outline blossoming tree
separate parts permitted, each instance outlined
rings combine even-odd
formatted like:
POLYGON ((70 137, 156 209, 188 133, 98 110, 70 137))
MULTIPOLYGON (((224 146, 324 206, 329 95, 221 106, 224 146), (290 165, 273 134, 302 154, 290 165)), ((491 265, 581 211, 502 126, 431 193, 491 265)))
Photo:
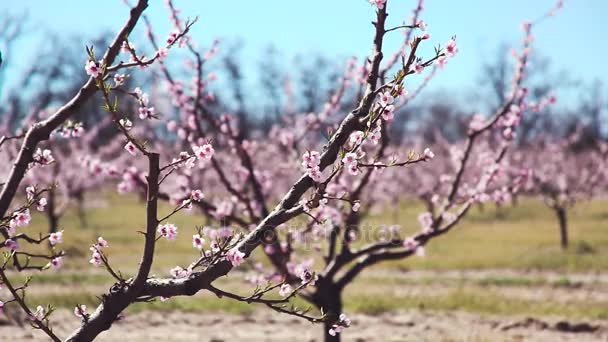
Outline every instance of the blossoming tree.
MULTIPOLYGON (((18 285, 11 281, 8 269, 43 269, 60 266, 65 253, 58 249, 68 229, 34 239, 22 230, 31 221, 30 208, 43 206, 49 188, 27 187, 25 199, 16 196, 26 176, 40 168, 53 169, 53 142, 41 147, 56 130, 74 130, 67 123, 74 111, 95 95, 102 99, 109 119, 120 133, 116 138, 134 162, 123 171, 119 191, 143 191, 146 203, 141 259, 136 272, 130 278, 115 270, 106 252, 113 242, 100 237, 92 243, 90 264, 103 267, 116 279, 110 290, 102 295, 100 304, 92 313, 80 304, 74 311, 82 323, 66 340, 88 342, 110 327, 130 304, 193 294, 204 290, 229 299, 260 304, 278 312, 325 324, 326 340, 339 340, 341 331, 351 323, 342 311, 342 290, 363 271, 380 262, 424 254, 424 247, 430 240, 453 229, 473 204, 483 200, 495 189, 507 149, 526 106, 524 72, 530 48, 532 23, 524 25, 526 35, 509 96, 491 117, 475 117, 464 144, 457 146, 456 162, 446 181, 445 193, 437 190, 434 210, 420 214, 421 231, 407 237, 393 230, 386 239, 364 240, 365 232, 361 227, 363 214, 382 202, 373 189, 395 170, 431 163, 436 154, 425 146, 416 146, 406 155, 399 155, 399 145, 391 145, 387 132, 396 110, 419 92, 407 95, 405 80, 431 67, 433 73, 459 51, 454 37, 425 59, 417 49, 431 38, 419 16, 424 4, 420 0, 410 25, 388 26, 387 0, 370 0, 376 11, 371 55, 359 68, 353 59, 321 113, 287 115, 274 125, 272 137, 246 139, 238 117, 219 112, 219 99, 209 90, 215 74, 206 71, 207 62, 218 52, 217 41, 205 52, 192 43, 189 30, 196 20, 183 21, 171 1, 167 1, 174 29, 164 41, 157 39, 150 21, 142 15, 149 1, 138 0, 126 22, 101 58, 89 47, 85 70, 90 78, 71 100, 47 118, 32 124, 23 136, 5 136, 0 142, 19 146, 0 194, 1 232, 3 238, 0 247, 7 251, 0 269, 0 278, 13 297, 0 305, 15 304, 25 311, 34 327, 43 330, 53 341, 61 341, 50 325, 52 306, 30 309, 26 300, 27 283, 18 285), (158 241, 178 239, 178 227, 168 221, 176 214, 194 207, 219 224, 219 228, 201 228, 191 239, 197 255, 191 264, 172 268, 170 278, 160 278, 150 274, 158 241), (267 284, 246 295, 223 291, 213 283, 243 263, 259 247, 273 266, 271 271, 259 270, 267 284), (172 109, 161 110, 160 101, 139 87, 131 90, 124 86, 130 71, 157 67, 168 88, 172 109), (190 66, 193 76, 187 83, 177 77, 165 61, 171 49, 182 47, 191 55, 190 66), (147 35, 156 52, 146 57, 129 39, 129 34, 142 17, 148 27, 147 35), (385 35, 406 30, 403 46, 383 64, 385 35), (309 261, 307 242, 322 239, 322 249, 321 271, 315 272, 316 263, 309 261), (299 294, 321 310, 319 317, 287 304, 299 294), (346 114, 339 109, 345 92, 354 90, 357 106, 346 114), (53 247, 49 254, 31 254, 25 245, 48 241, 53 247), (175 134, 169 142, 160 139, 155 130, 138 128, 160 126, 175 134), (170 200, 176 207, 167 214, 159 214, 158 200, 170 200), (117 96, 126 95, 138 108, 135 118, 117 96), (302 223, 297 229, 285 229, 288 222, 302 223), (479 167, 468 167, 474 161, 479 167)), ((503 192, 513 192, 514 184, 505 184, 503 192)))

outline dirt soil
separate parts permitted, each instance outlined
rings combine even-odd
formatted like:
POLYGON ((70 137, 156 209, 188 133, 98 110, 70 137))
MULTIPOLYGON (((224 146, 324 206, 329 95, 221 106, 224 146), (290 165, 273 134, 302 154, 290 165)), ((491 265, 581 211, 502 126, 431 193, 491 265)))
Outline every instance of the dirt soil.
MULTIPOLYGON (((462 312, 438 313, 432 312, 409 311, 393 314, 387 313, 377 316, 353 315, 353 326, 343 333, 343 340, 348 341, 547 341, 555 342, 562 341, 608 341, 608 321, 570 322, 557 319, 539 319, 528 317, 510 318, 494 316, 483 316, 462 312)), ((127 316, 124 320, 116 323, 111 330, 99 335, 98 341, 234 341, 322 341, 322 327, 287 316, 263 311, 248 315, 208 314, 148 311, 127 316)), ((47 339, 40 332, 32 329, 26 324, 22 327, 6 321, 0 321, 0 341, 44 341, 47 339)), ((63 338, 78 325, 78 320, 68 310, 59 310, 53 315, 54 331, 63 338)))

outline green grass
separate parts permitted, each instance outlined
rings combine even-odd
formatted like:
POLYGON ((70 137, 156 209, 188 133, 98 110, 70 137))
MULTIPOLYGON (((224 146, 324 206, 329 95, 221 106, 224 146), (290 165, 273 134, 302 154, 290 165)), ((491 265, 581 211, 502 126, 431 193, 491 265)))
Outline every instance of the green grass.
MULTIPOLYGON (((550 270, 576 272, 603 271, 608 269, 608 200, 581 203, 569 212, 569 228, 571 247, 565 252, 560 249, 557 221, 550 210, 539 201, 534 199, 524 199, 515 207, 505 207, 498 211, 493 207, 488 206, 482 210, 474 208, 459 226, 452 231, 428 244, 426 258, 411 258, 386 264, 386 267, 417 269, 450 270, 457 269, 485 269, 506 268, 524 270, 550 270)), ((422 208, 406 204, 395 214, 373 217, 372 221, 379 223, 404 222, 405 231, 413 232, 419 229, 415 218, 422 208)))
POLYGON ((370 314, 376 314, 389 311, 408 309, 414 309, 441 311, 461 310, 471 312, 501 315, 561 316, 573 319, 608 319, 608 302, 596 302, 592 303, 582 302, 558 303, 549 301, 539 302, 508 297, 495 293, 482 292, 460 289, 434 296, 426 295, 392 296, 378 296, 360 295, 346 298, 346 311, 351 312, 360 312, 370 314))
MULTIPOLYGON (((376 271, 360 277, 345 293, 345 306, 348 311, 372 313, 411 308, 421 308, 431 310, 459 310, 498 314, 558 315, 567 317, 608 318, 608 303, 597 301, 559 303, 550 301, 543 302, 507 297, 498 290, 502 287, 554 288, 579 286, 566 275, 556 280, 530 276, 489 276, 479 279, 474 279, 434 276, 410 278, 404 270, 437 270, 506 269, 518 271, 539 270, 559 272, 603 272, 608 269, 608 200, 580 204, 569 213, 571 248, 564 252, 559 248, 557 223, 552 212, 536 199, 522 199, 518 206, 498 209, 488 205, 482 210, 475 207, 464 221, 451 232, 430 242, 427 246, 427 256, 423 258, 415 257, 377 265, 376 271), (417 286, 442 286, 448 289, 437 294, 409 294, 401 289, 417 286)), ((50 303, 56 306, 72 308, 77 304, 96 305, 99 301, 97 297, 113 283, 112 278, 100 269, 96 269, 89 264, 89 246, 100 234, 109 241, 110 247, 106 249, 111 264, 128 276, 137 268, 142 248, 142 236, 137 232, 143 228, 144 206, 136 197, 102 193, 94 200, 106 203, 87 210, 88 227, 81 227, 74 211, 70 209, 61 221, 65 242, 61 247, 67 251, 66 264, 62 270, 36 273, 28 299, 31 304, 50 303), (48 290, 35 291, 37 286, 48 290)), ((180 213, 170 220, 179 227, 178 239, 174 241, 159 240, 152 273, 161 276, 168 276, 168 270, 176 265, 188 265, 197 255, 190 242, 196 227, 207 223, 205 219, 195 214, 180 213)), ((142 303, 130 307, 132 311, 147 310, 220 311, 234 313, 250 313, 258 307, 225 299, 219 299, 206 292, 187 298, 173 298, 166 302, 142 303)), ((395 210, 387 209, 384 213, 372 215, 364 224, 374 227, 384 224, 399 224, 404 232, 415 233, 419 228, 416 217, 424 209, 419 203, 405 202, 395 210)), ((241 271, 219 282, 225 288, 249 295, 253 287, 244 284, 241 271)), ((46 220, 39 214, 35 214, 33 224, 25 230, 32 235, 46 231, 46 220)), ((162 203, 159 216, 172 210, 171 206, 162 203)), ((25 274, 13 275, 17 282, 25 280, 25 274)), ((307 306, 304 302, 298 301, 299 306, 307 306)), ((263 257, 257 259, 266 262, 263 257)))

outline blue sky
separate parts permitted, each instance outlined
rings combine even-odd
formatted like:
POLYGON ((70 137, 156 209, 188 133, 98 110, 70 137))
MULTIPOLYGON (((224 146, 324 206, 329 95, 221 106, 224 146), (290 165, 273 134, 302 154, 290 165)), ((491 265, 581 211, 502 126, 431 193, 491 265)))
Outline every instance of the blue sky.
MULTIPOLYGON (((193 37, 202 45, 208 45, 215 38, 233 40, 240 37, 246 44, 242 54, 244 63, 253 69, 260 61, 264 49, 272 43, 288 61, 293 55, 317 52, 329 57, 342 58, 354 55, 362 57, 369 53, 372 31, 370 21, 373 17, 373 10, 366 0, 256 0, 174 0, 183 15, 199 16, 200 20, 193 29, 193 37)), ((447 41, 454 34, 458 35, 459 54, 433 82, 434 89, 470 89, 476 86, 479 64, 486 58, 494 57, 496 48, 502 41, 517 47, 521 36, 520 24, 524 20, 535 19, 554 4, 555 0, 427 0, 422 17, 428 24, 433 44, 428 44, 429 55, 433 45, 447 41)), ((607 24, 608 0, 566 0, 565 8, 557 16, 546 21, 536 29, 535 47, 542 55, 550 57, 555 70, 569 70, 574 77, 587 81, 598 79, 606 84, 608 75, 605 59, 608 54, 607 24)), ((29 58, 44 35, 45 29, 69 35, 79 34, 85 37, 94 37, 96 32, 105 31, 116 32, 128 14, 122 0, 87 1, 83 0, 22 0, 18 1, 0 1, 0 12, 21 13, 25 11, 29 13, 33 30, 27 37, 21 40, 13 56, 13 61, 17 61, 8 76, 8 83, 17 78, 20 65, 29 58)), ((151 0, 147 12, 155 25, 157 35, 164 38, 171 28, 167 17, 168 13, 163 0, 151 0)), ((389 0, 390 25, 397 25, 408 18, 416 0, 389 0)), ((390 37, 388 47, 396 47, 401 36, 399 32, 390 37)))

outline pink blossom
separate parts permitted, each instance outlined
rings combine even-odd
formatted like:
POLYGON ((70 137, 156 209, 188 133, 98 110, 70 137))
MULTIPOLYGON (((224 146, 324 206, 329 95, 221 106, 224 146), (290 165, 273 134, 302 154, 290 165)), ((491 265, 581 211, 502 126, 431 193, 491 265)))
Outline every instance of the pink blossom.
POLYGON ((419 74, 424 70, 424 66, 421 62, 417 62, 414 67, 415 72, 419 74))
POLYGON ((6 239, 4 242, 4 246, 8 248, 9 250, 14 251, 18 250, 20 248, 19 243, 15 240, 10 239, 6 239))
POLYGON ((96 247, 100 248, 104 248, 109 246, 108 242, 102 237, 98 237, 96 244, 96 247))
POLYGON ((271 244, 269 244, 264 247, 264 252, 269 255, 271 255, 275 254, 276 250, 274 246, 271 244))
POLYGON ((379 9, 383 9, 386 3, 386 0, 368 0, 370 4, 374 5, 375 6, 379 9))
POLYGON ((485 125, 485 120, 484 116, 480 114, 476 114, 475 116, 474 114, 469 124, 469 132, 471 133, 476 132, 482 129, 485 125))
POLYGON ((376 145, 379 143, 382 136, 381 131, 381 126, 379 125, 377 125, 371 133, 370 132, 369 138, 371 142, 375 145, 376 145))
POLYGON ((170 274, 176 279, 185 278, 189 277, 191 275, 192 271, 190 268, 186 269, 181 268, 183 267, 177 266, 170 270, 170 274))
POLYGON ((329 330, 328 332, 331 336, 335 336, 343 331, 343 329, 347 328, 351 325, 351 321, 346 315, 342 313, 339 317, 338 321, 334 324, 332 326, 329 330))
POLYGON ((51 233, 49 236, 49 242, 51 245, 55 245, 63 242, 63 229, 62 231, 51 233))
POLYGON ((54 162, 54 158, 52 155, 50 150, 48 149, 41 150, 39 147, 35 153, 34 152, 33 158, 34 162, 38 163, 44 166, 45 165, 52 164, 50 163, 54 162))
POLYGON ((125 150, 130 154, 134 156, 135 156, 137 152, 137 148, 130 140, 124 147, 125 150))
POLYGON ((148 106, 149 102, 149 95, 143 91, 140 87, 136 87, 133 91, 142 106, 148 106))
POLYGON ((415 250, 415 255, 419 257, 425 257, 426 255, 426 251, 424 247, 422 246, 418 246, 415 250))
POLYGON ((173 44, 178 37, 180 33, 179 29, 175 29, 170 33, 168 39, 167 37, 166 43, 169 45, 173 44))
POLYGON ((129 119, 125 118, 119 120, 119 124, 127 131, 131 130, 131 129, 133 126, 132 122, 129 119))
POLYGON ((157 229, 158 233, 162 236, 166 238, 168 240, 175 240, 177 236, 177 230, 178 228, 174 224, 168 223, 167 224, 159 225, 157 229))
POLYGON ((451 39, 450 39, 446 45, 446 55, 452 57, 450 56, 454 56, 458 51, 458 48, 457 48, 455 39, 453 38, 451 39))
POLYGON ((415 239, 413 237, 409 237, 403 241, 403 246, 408 249, 411 250, 413 250, 419 246, 419 242, 415 239))
POLYGON ((47 199, 43 197, 36 202, 36 210, 40 211, 44 211, 45 207, 46 209, 47 199))
POLYGON ((359 211, 361 205, 359 201, 355 201, 352 206, 352 211, 357 212, 359 211))
POLYGON ((433 223, 433 216, 431 212, 424 212, 418 215, 418 220, 423 229, 427 229, 431 227, 433 223))
POLYGON ((63 258, 62 256, 58 256, 58 257, 53 258, 50 263, 51 267, 52 267, 55 269, 59 269, 63 264, 63 258))
POLYGON ((303 154, 302 159, 302 166, 305 168, 313 168, 319 165, 320 163, 320 153, 316 151, 307 151, 303 154))
POLYGON ((416 22, 416 26, 421 30, 424 31, 426 30, 428 26, 427 25, 423 20, 419 20, 416 22))
POLYGON ((15 213, 9 223, 9 227, 13 230, 17 227, 28 226, 31 221, 31 217, 29 209, 25 209, 25 210, 15 213))
POLYGON ((242 252, 235 247, 230 250, 226 253, 226 257, 231 263, 233 267, 237 267, 238 266, 244 262, 245 253, 242 252))
POLYGON ((301 283, 304 284, 313 285, 313 287, 318 279, 318 276, 305 267, 302 267, 299 271, 298 277, 301 279, 301 283))
POLYGON ((437 59, 437 60, 439 68, 443 68, 447 63, 447 58, 446 56, 442 56, 437 59))
POLYGON ((215 151, 211 144, 205 144, 201 146, 196 145, 192 146, 193 151, 196 158, 204 160, 209 160, 212 158, 215 151))
POLYGON ((353 131, 349 137, 349 140, 352 145, 357 145, 362 143, 364 136, 364 132, 360 131, 353 131))
POLYGON ((358 164, 356 163, 351 164, 347 165, 347 169, 349 173, 350 174, 355 176, 358 175, 360 170, 359 171, 358 164))
POLYGON ((193 247, 198 248, 199 250, 203 249, 203 245, 205 241, 199 234, 195 234, 192 239, 193 245, 193 247))
POLYGON ((394 118, 395 105, 390 105, 385 107, 383 112, 382 113, 382 118, 387 121, 392 121, 394 118))
POLYGON ((36 190, 34 186, 30 186, 26 187, 26 197, 28 201, 32 201, 35 196, 36 190))
POLYGON ((168 49, 164 47, 162 47, 157 50, 157 53, 159 60, 163 60, 167 57, 168 53, 168 49))
POLYGON ((31 314, 31 315, 30 319, 34 320, 39 321, 43 320, 45 316, 45 310, 43 306, 38 305, 35 312, 31 314))
POLYGON ((314 166, 314 167, 307 169, 307 175, 314 181, 318 183, 322 182, 323 180, 323 176, 319 166, 314 166))
POLYGON ((95 61, 90 60, 86 63, 85 68, 85 70, 87 74, 94 78, 98 78, 102 70, 101 69, 100 63, 95 62, 95 61))
POLYGON ((87 316, 88 316, 87 311, 87 306, 85 305, 77 305, 74 309, 74 315, 79 318, 83 318, 87 316))
POLYGON ((286 283, 284 284, 282 284, 279 290, 279 295, 283 297, 285 297, 292 293, 293 290, 292 286, 286 283))
POLYGON ((177 122, 173 120, 172 120, 167 123, 167 130, 171 132, 177 131, 176 130, 178 126, 177 122))
POLYGON ((103 262, 101 253, 94 247, 91 247, 90 250, 92 251, 92 255, 90 260, 89 261, 92 265, 97 267, 101 265, 102 263, 103 262))
POLYGON ((125 74, 117 74, 119 73, 115 74, 113 78, 114 80, 115 86, 118 86, 116 87, 123 85, 125 80, 126 76, 125 74))
POLYGON ((202 191, 198 189, 196 190, 192 190, 191 193, 190 197, 193 201, 197 201, 197 202, 203 199, 204 197, 204 195, 202 191))
POLYGON ((349 165, 354 163, 355 165, 357 162, 357 154, 353 152, 349 152, 348 154, 347 152, 342 160, 343 163, 349 165))
POLYGON ((379 101, 381 106, 385 107, 394 103, 394 98, 391 94, 390 91, 385 91, 380 95, 380 99, 379 101))
POLYGON ((155 107, 148 107, 142 106, 144 107, 139 107, 139 118, 143 120, 149 120, 153 118, 155 118, 156 112, 155 107))
POLYGON ((432 159, 436 156, 435 155, 429 148, 425 148, 423 152, 423 160, 427 161, 432 159))

